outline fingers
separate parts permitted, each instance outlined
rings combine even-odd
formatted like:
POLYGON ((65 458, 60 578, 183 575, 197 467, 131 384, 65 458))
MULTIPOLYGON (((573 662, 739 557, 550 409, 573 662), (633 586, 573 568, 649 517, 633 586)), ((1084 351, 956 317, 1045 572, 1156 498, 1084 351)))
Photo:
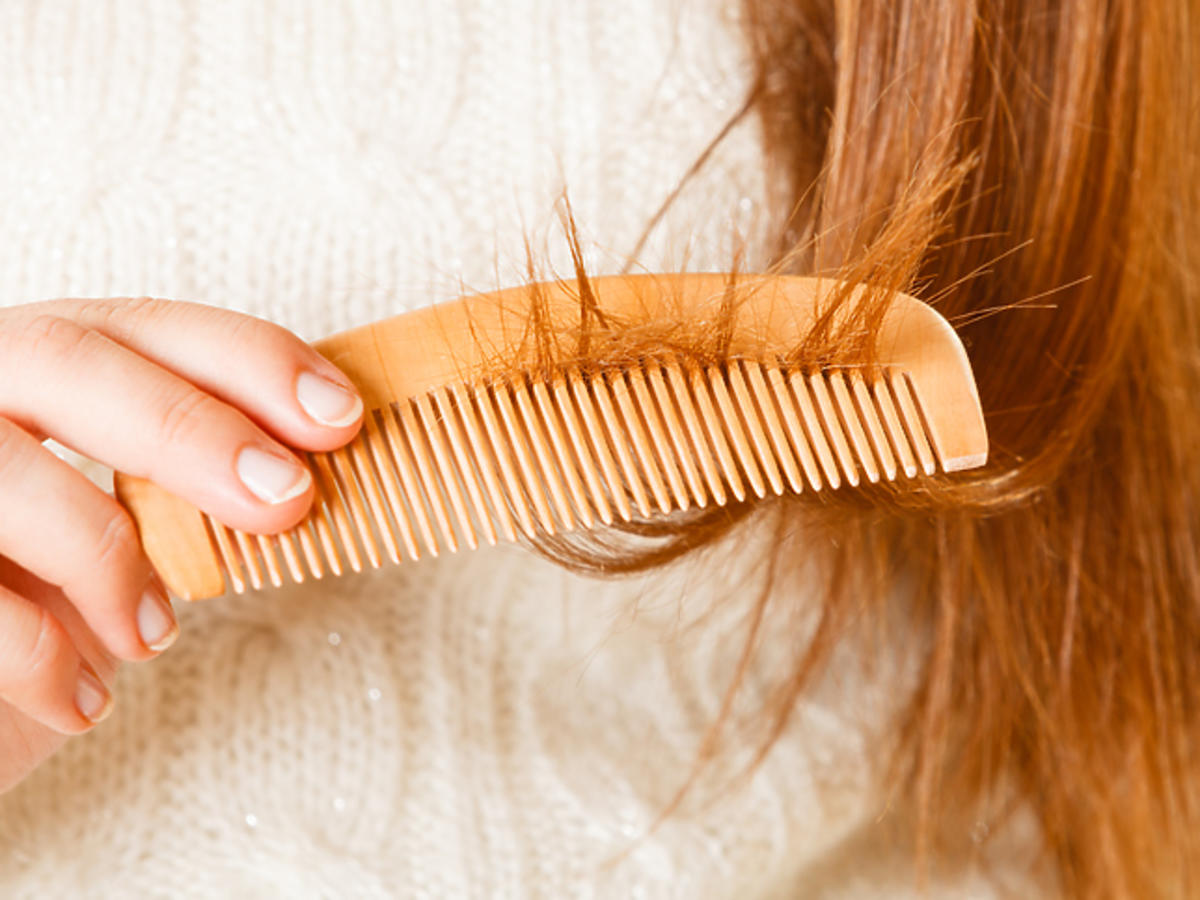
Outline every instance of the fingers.
POLYGON ((169 646, 179 632, 166 595, 142 551, 134 524, 126 510, 82 475, 12 423, 0 418, 0 497, 4 497, 4 513, 0 518, 0 555, 13 560, 36 577, 65 591, 90 629, 113 655, 126 660, 145 660, 169 646))
POLYGON ((249 317, 190 304, 117 300, 109 301, 56 301, 0 311, 0 568, 15 564, 24 579, 0 578, 0 699, 62 734, 80 732, 109 713, 112 698, 80 647, 94 660, 145 659, 164 648, 178 633, 168 600, 142 551, 131 518, 117 503, 39 444, 48 436, 120 470, 150 479, 235 527, 253 532, 276 532, 295 524, 309 508, 313 488, 310 472, 284 444, 315 451, 332 450, 351 439, 361 424, 363 405, 348 381, 334 366, 286 330, 249 317), (76 632, 87 637, 82 645, 72 642, 76 632))
POLYGON ((210 394, 242 410, 265 429, 291 446, 317 451, 333 450, 351 439, 360 425, 363 407, 353 387, 340 370, 289 331, 260 319, 201 304, 144 299, 73 300, 31 305, 30 313, 49 312, 97 331, 189 381, 210 394))
POLYGON ((85 731, 108 715, 112 706, 111 694, 91 666, 79 656, 67 632, 48 610, 0 586, 0 696, 23 713, 57 731, 69 734, 85 731))
POLYGON ((293 453, 254 424, 246 415, 144 357, 98 333, 66 319, 43 315, 0 330, 0 414, 49 436, 119 470, 150 479, 237 528, 253 532, 277 532, 294 525, 307 512, 312 496, 312 476, 293 453))

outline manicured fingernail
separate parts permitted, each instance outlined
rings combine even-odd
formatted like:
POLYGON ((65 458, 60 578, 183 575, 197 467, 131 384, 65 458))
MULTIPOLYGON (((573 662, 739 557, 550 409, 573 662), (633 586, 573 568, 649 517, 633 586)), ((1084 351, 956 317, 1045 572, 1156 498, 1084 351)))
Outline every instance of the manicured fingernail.
POLYGON ((136 620, 139 634, 146 647, 155 652, 160 652, 168 648, 178 637, 179 628, 170 606, 165 591, 155 578, 144 593, 137 609, 136 620))
POLYGON ((309 372, 303 372, 298 376, 296 389, 299 402, 310 417, 320 424, 331 427, 346 427, 357 421, 362 414, 363 404, 360 396, 325 378, 309 372))
POLYGON ((81 665, 75 695, 75 701, 78 711, 86 718, 93 723, 97 723, 107 717, 112 710, 113 702, 111 695, 96 675, 85 665, 81 665))
POLYGON ((294 460, 261 450, 255 447, 244 447, 239 454, 236 463, 237 474, 245 486, 256 496, 267 503, 278 504, 292 499, 306 492, 313 480, 309 471, 294 460))

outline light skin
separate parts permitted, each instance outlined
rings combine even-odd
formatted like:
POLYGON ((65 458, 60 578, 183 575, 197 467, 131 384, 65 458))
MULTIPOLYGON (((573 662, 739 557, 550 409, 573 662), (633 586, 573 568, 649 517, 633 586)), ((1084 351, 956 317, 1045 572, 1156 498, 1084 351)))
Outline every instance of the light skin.
POLYGON ((13 786, 73 735, 88 731, 112 711, 110 684, 120 662, 152 659, 174 642, 179 630, 164 590, 140 546, 133 522, 121 505, 41 444, 50 438, 119 470, 154 481, 236 528, 258 533, 282 532, 302 519, 313 500, 312 478, 293 450, 328 451, 347 443, 361 427, 362 404, 344 374, 291 333, 267 322, 220 309, 172 301, 111 299, 50 301, 0 309, 0 675, 0 791, 13 786))

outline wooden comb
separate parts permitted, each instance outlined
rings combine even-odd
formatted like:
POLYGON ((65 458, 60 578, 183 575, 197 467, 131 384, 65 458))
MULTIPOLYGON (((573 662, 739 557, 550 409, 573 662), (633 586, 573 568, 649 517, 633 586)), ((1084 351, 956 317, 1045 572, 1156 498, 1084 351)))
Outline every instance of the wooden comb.
POLYGON ((909 295, 897 294, 877 328, 874 365, 800 370, 782 360, 816 326, 838 283, 777 276, 737 285, 739 304, 729 306, 729 275, 623 276, 588 280, 582 299, 576 282, 557 282, 481 295, 412 312, 325 339, 314 345, 358 385, 366 407, 363 430, 349 445, 333 452, 308 454, 318 492, 307 518, 290 531, 267 537, 229 529, 184 501, 141 479, 118 475, 115 490, 138 523, 145 550, 173 594, 189 600, 325 576, 476 545, 547 534, 746 498, 929 475, 981 466, 987 458, 987 435, 965 350, 946 320, 909 295), (585 335, 587 321, 666 322, 672 318, 729 329, 729 359, 706 367, 665 354, 623 366, 581 368, 577 356, 555 361, 555 347, 530 330, 531 318, 549 335, 585 335), (519 377, 495 378, 496 360, 519 377))

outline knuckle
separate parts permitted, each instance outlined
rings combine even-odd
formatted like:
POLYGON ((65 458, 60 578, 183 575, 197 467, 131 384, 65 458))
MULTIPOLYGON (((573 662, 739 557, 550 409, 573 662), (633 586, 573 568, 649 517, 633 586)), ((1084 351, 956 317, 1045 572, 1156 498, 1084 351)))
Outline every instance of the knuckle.
POLYGON ((126 571, 138 566, 141 558, 141 546, 136 526, 130 516, 119 507, 114 510, 100 535, 95 547, 95 556, 97 564, 102 571, 115 570, 126 571))
POLYGON ((59 361, 72 359, 96 337, 93 332, 68 319, 50 314, 40 314, 26 321, 17 331, 14 337, 24 356, 37 358, 44 357, 59 361))
POLYGON ((249 316, 235 315, 229 325, 229 336, 231 341, 239 345, 254 345, 258 346, 278 342, 279 336, 271 324, 249 316))
POLYGON ((168 303, 151 297, 137 297, 133 298, 112 298, 90 301, 84 308, 100 331, 119 334, 122 339, 128 339, 137 333, 145 323, 161 316, 168 303))
POLYGON ((13 666, 21 681, 30 682, 40 680, 56 665, 70 649, 71 645, 65 630, 55 617, 45 608, 37 607, 34 619, 18 638, 11 650, 9 665, 13 666))
POLYGON ((253 349, 253 358, 269 358, 293 356, 298 352, 312 352, 301 340, 282 326, 249 316, 237 314, 229 324, 229 340, 232 345, 253 349))
POLYGON ((179 391, 165 402, 158 424, 159 436, 165 444, 186 443, 191 436, 201 431, 225 410, 223 405, 215 398, 197 389, 192 388, 179 391))

